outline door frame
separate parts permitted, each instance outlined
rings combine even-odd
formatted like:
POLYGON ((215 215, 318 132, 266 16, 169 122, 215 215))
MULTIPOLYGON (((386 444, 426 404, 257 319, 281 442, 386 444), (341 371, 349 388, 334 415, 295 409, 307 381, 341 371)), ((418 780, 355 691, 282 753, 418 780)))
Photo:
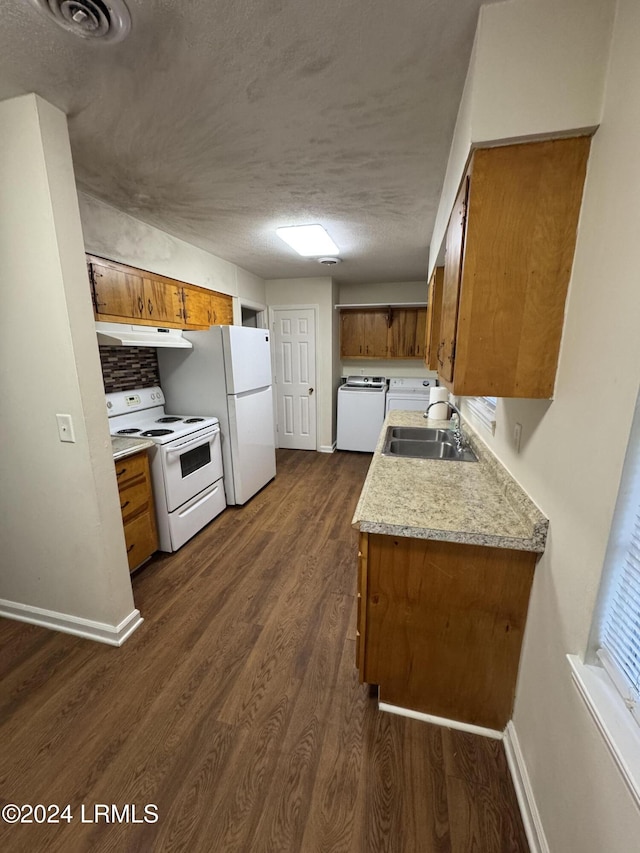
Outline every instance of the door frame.
MULTIPOLYGON (((275 311, 282 310, 312 310, 314 317, 315 349, 314 356, 315 381, 316 385, 314 393, 316 394, 315 419, 316 445, 316 453, 319 449, 319 433, 320 395, 321 385, 318 360, 319 322, 319 304, 308 304, 296 303, 294 304, 285 304, 269 305, 268 309, 269 321, 269 328, 271 335, 275 336, 275 311)), ((273 382, 274 434, 276 438, 276 447, 279 447, 278 417, 277 394, 276 382, 273 382)), ((276 376, 275 346, 271 346, 272 376, 276 376)))
POLYGON ((240 316, 238 321, 238 325, 242 325, 242 308, 246 307, 251 310, 256 311, 259 324, 258 328, 266 329, 271 328, 270 323, 270 318, 267 316, 268 312, 268 308, 265 304, 249 300, 239 296, 238 300, 239 312, 240 316))

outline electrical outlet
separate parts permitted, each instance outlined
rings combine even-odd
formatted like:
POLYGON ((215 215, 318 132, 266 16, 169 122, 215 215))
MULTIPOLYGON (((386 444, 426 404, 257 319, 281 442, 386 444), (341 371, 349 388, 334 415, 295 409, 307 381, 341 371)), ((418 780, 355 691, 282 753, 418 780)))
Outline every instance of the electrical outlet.
POLYGON ((514 425, 513 437, 514 447, 517 453, 521 452, 520 451, 520 444, 521 440, 522 426, 519 422, 514 425))
POLYGON ((72 419, 69 414, 56 414, 60 442, 64 442, 75 443, 75 437, 72 419))

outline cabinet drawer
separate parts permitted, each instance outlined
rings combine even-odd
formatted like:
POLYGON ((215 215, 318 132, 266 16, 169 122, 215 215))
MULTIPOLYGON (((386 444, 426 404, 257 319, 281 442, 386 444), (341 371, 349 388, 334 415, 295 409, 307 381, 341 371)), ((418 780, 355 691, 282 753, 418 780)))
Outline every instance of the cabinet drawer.
POLYGON ((157 539, 155 525, 152 514, 148 512, 138 516, 125 524, 124 528, 128 562, 130 571, 137 567, 157 549, 157 539))
POLYGON ((115 467, 119 490, 121 491, 129 486, 133 480, 141 478, 147 478, 148 465, 146 451, 134 454, 121 460, 116 460, 115 467))
POLYGON ((139 476, 119 489, 121 511, 123 520, 125 523, 134 516, 150 509, 150 485, 147 480, 146 476, 139 476))

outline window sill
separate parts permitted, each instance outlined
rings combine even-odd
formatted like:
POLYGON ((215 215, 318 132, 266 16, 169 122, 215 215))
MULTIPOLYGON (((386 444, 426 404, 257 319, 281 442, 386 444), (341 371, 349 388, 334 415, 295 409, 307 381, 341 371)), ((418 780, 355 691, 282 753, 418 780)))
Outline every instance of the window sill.
POLYGON ((573 680, 579 692, 619 769, 637 805, 640 806, 640 727, 626 707, 623 700, 603 668, 599 666, 586 664, 576 655, 567 655, 573 680))

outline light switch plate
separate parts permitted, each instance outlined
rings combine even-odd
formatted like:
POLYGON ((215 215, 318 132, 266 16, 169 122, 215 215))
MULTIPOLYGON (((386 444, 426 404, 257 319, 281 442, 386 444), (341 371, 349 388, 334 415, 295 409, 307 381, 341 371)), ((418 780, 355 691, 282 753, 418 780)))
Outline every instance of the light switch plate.
POLYGON ((71 415, 67 414, 56 414, 59 436, 61 442, 75 443, 75 435, 71 415))

